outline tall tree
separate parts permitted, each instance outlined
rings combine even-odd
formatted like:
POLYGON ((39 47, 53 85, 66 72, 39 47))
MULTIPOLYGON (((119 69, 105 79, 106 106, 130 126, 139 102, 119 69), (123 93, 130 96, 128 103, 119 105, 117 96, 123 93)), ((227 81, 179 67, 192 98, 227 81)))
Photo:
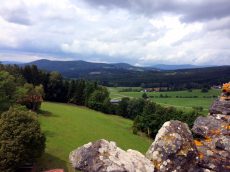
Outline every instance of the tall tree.
POLYGON ((7 110, 12 103, 13 103, 15 99, 14 100, 14 96, 16 89, 16 85, 15 78, 7 72, 5 71, 0 71, 0 112, 7 110))
POLYGON ((92 93, 88 101, 88 106, 93 109, 100 111, 105 112, 107 111, 107 107, 104 105, 108 105, 109 97, 109 93, 107 89, 105 88, 107 87, 100 87, 92 93))
POLYGON ((142 114, 145 103, 145 100, 143 99, 131 99, 129 102, 127 109, 127 113, 128 112, 126 117, 129 118, 133 119, 137 116, 142 114))
POLYGON ((34 111, 37 111, 40 107, 43 100, 44 94, 44 90, 42 85, 35 86, 27 83, 22 87, 20 87, 17 91, 16 98, 17 96, 17 103, 19 103, 26 106, 29 110, 30 109, 34 111))
POLYGON ((117 109, 117 113, 122 116, 126 117, 128 113, 128 110, 127 110, 129 103, 130 99, 127 97, 123 97, 125 98, 122 98, 118 105, 117 109))
POLYGON ((62 102, 63 96, 62 97, 63 85, 63 79, 60 73, 53 71, 55 72, 51 72, 49 78, 49 82, 47 86, 46 95, 45 97, 47 100, 54 101, 62 102))

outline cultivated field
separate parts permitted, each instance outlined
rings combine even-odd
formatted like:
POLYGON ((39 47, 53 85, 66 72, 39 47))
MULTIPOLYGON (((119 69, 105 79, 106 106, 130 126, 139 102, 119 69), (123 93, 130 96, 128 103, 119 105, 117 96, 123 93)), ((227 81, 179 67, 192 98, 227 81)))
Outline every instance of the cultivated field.
MULTIPOLYGON (((208 92, 206 93, 202 93, 201 90, 197 89, 198 90, 192 90, 192 92, 186 91, 178 91, 158 92, 149 92, 145 93, 150 97, 150 100, 163 105, 166 106, 174 106, 181 109, 186 110, 192 109, 192 107, 197 106, 202 106, 204 109, 203 113, 207 113, 209 108, 212 103, 214 99, 220 95, 220 90, 216 89, 212 89, 208 92)), ((142 97, 143 92, 135 92, 133 91, 129 92, 125 92, 121 91, 129 88, 119 87, 109 87, 110 95, 111 99, 120 99, 123 97, 137 98, 142 97)), ((135 88, 136 90, 141 89, 139 88, 135 88)))
POLYGON ((138 150, 143 153, 145 153, 152 142, 153 141, 147 138, 135 135, 132 132, 132 121, 127 119, 122 118, 118 116, 108 115, 88 109, 84 107, 79 107, 71 105, 57 103, 43 102, 41 109, 41 113, 39 119, 42 129, 45 133, 47 138, 45 154, 39 161, 39 167, 38 167, 41 171, 46 169, 63 168, 67 171, 73 171, 68 161, 68 157, 70 152, 83 144, 103 138, 117 142, 118 146, 124 149, 134 149, 138 150))

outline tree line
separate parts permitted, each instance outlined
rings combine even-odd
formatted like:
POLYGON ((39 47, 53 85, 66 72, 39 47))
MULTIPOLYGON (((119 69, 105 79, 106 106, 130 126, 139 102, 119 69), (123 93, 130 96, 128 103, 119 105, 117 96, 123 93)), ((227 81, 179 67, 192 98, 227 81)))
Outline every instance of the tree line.
POLYGON ((37 111, 39 108, 43 99, 44 93, 43 86, 40 84, 36 85, 26 82, 25 78, 13 67, 8 67, 0 66, 0 171, 9 172, 14 172, 21 166, 29 163, 30 164, 34 163, 34 161, 42 155, 45 149, 45 141, 46 139, 44 134, 41 130, 40 125, 37 119, 37 115, 32 111, 37 111))
MULTIPOLYGON (((99 75, 95 75, 85 74, 81 76, 91 80, 97 80, 100 84, 112 87, 131 87, 154 88, 163 88, 167 91, 175 91, 191 89, 202 89, 207 86, 219 85, 223 83, 229 82, 230 78, 230 66, 221 66, 219 67, 211 67, 195 69, 185 69, 170 71, 146 71, 142 72, 138 71, 134 71, 120 70, 118 71, 110 69, 109 71, 103 72, 99 75)), ((76 76, 73 72, 72 74, 68 74, 64 75, 73 77, 76 76)))
MULTIPOLYGON (((61 102, 72 103, 79 105, 86 105, 89 98, 90 94, 100 87, 96 82, 91 82, 81 79, 77 80, 69 79, 64 79, 61 74, 55 71, 51 72, 47 72, 39 69, 34 65, 30 66, 20 67, 16 65, 0 65, 0 71, 9 74, 4 74, 10 76, 11 84, 7 84, 13 86, 12 90, 16 90, 16 87, 23 86, 26 84, 25 88, 26 87, 33 85, 36 90, 41 90, 41 96, 44 100, 49 101, 61 102), (15 82, 16 79, 20 82, 15 82), (16 85, 13 83, 18 83, 16 85)), ((10 91, 12 95, 16 91, 14 91, 10 91)), ((20 91, 23 92, 23 90, 20 91)))

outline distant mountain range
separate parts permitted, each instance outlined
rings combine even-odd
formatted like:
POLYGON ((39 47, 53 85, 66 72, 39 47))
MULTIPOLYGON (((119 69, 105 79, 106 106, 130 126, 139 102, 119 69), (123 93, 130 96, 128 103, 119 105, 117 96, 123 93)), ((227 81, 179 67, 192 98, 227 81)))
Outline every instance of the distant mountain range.
POLYGON ((0 61, 0 64, 22 64, 22 62, 12 61, 0 61))
MULTIPOLYGON (((125 63, 100 63, 88 62, 80 60, 76 61, 52 61, 44 59, 40 60, 34 61, 28 63, 24 63, 25 64, 34 64, 38 66, 39 68, 53 70, 65 70, 63 71, 72 70, 82 70, 82 69, 86 70, 93 69, 91 70, 100 69, 123 69, 137 71, 145 71, 154 70, 152 71, 159 70, 170 70, 185 69, 189 69, 198 68, 209 67, 207 66, 199 66, 187 64, 178 65, 174 65, 158 64, 148 67, 143 66, 141 67, 133 66, 129 64, 125 63)), ((23 64, 23 63, 14 61, 3 61, 0 63, 5 64, 23 64)))
POLYGON ((142 71, 146 70, 145 68, 141 67, 132 66, 132 65, 125 63, 116 63, 112 64, 106 63, 102 63, 88 62, 80 60, 76 61, 52 61, 44 59, 43 60, 39 60, 28 63, 26 63, 30 65, 32 64, 37 65, 39 68, 48 70, 65 71, 95 71, 115 69, 122 69, 134 71, 142 71))
POLYGON ((158 64, 156 65, 155 65, 152 67, 157 69, 164 70, 171 70, 186 69, 200 68, 209 67, 207 66, 199 66, 187 64, 177 65, 170 65, 162 64, 158 64))
POLYGON ((150 67, 139 67, 124 63, 116 63, 112 64, 104 63, 97 63, 82 61, 58 61, 42 60, 38 60, 29 63, 19 64, 19 66, 32 65, 36 65, 40 69, 48 71, 57 71, 61 73, 65 78, 73 78, 77 79, 81 78, 91 80, 99 81, 100 84, 110 86, 136 86, 145 85, 145 87, 166 87, 170 86, 172 88, 180 89, 190 85, 194 87, 199 88, 204 84, 215 85, 230 81, 230 66, 225 66, 207 67, 188 65, 157 65, 150 67))

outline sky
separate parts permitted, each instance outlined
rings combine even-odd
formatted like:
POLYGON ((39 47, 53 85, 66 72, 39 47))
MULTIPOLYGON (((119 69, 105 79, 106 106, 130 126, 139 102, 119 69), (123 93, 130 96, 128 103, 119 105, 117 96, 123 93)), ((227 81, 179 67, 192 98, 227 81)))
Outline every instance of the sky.
POLYGON ((128 63, 139 66, 150 66, 156 64, 182 64, 205 65, 230 65, 230 0, 0 0, 0 61, 14 61, 27 62, 40 59, 61 60, 80 60, 111 63, 120 62, 128 63))

